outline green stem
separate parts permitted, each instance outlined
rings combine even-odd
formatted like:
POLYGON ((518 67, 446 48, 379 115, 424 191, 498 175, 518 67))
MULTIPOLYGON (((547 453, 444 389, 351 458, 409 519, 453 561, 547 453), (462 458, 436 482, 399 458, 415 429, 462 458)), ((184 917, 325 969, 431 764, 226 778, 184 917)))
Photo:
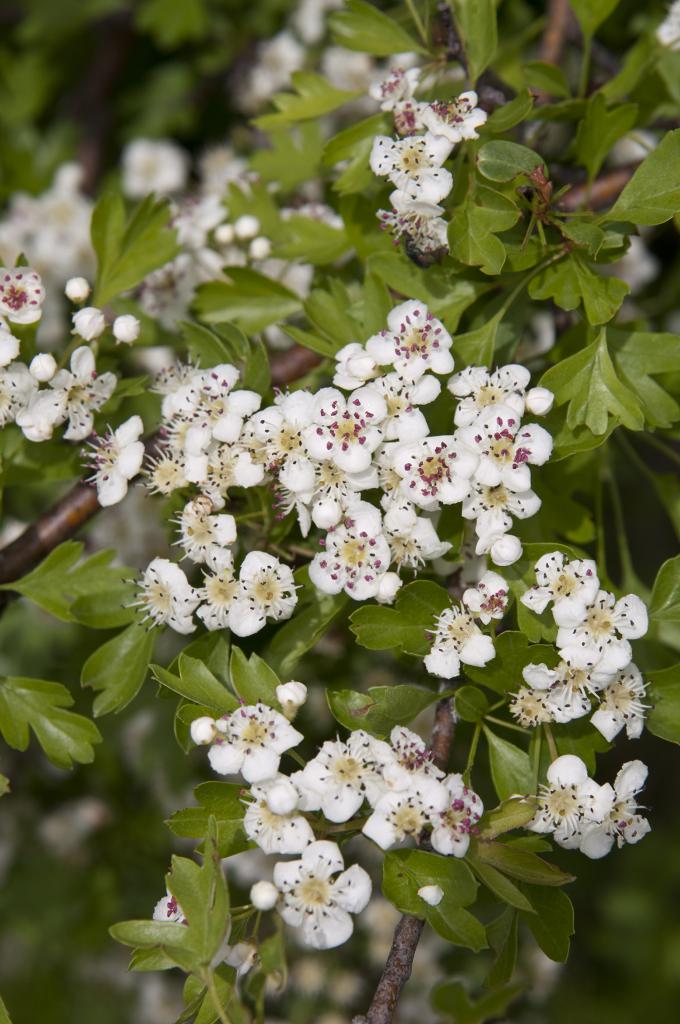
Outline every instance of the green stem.
POLYGON ((329 825, 324 823, 324 830, 326 834, 335 834, 354 830, 361 829, 368 819, 368 816, 360 816, 346 822, 338 824, 333 824, 329 825))
POLYGON ((526 734, 526 730, 515 724, 487 714, 484 720, 488 722, 492 722, 496 724, 511 730, 520 732, 524 735, 526 734))
POLYGON ((631 579, 635 574, 630 548, 626 531, 620 492, 614 474, 608 470, 607 476, 611 497, 618 545, 623 579, 631 579))
POLYGON ((482 724, 479 720, 475 726, 475 727, 465 769, 463 774, 466 782, 469 782, 469 776, 474 763, 478 746, 482 728, 482 724))
POLYGON ((221 1024, 233 1024, 223 1007, 216 987, 213 972, 207 969, 204 975, 206 988, 212 1002, 221 1024))
POLYGON ((557 759, 559 755, 553 733, 550 725, 544 722, 543 727, 543 731, 548 744, 551 758, 551 762, 557 759))
POLYGON ((429 50, 429 44, 427 32, 424 24, 417 10, 414 0, 406 0, 406 3, 412 18, 416 26, 418 33, 425 48, 429 50))
POLYGON ((88 347, 88 343, 84 339, 77 335, 74 335, 69 342, 58 363, 58 368, 60 369, 64 368, 73 352, 78 348, 82 346, 88 347))
POLYGON ((579 97, 585 97, 587 93, 589 81, 590 67, 591 51, 592 41, 590 36, 584 36, 583 43, 582 63, 581 66, 579 90, 579 97))
POLYGON ((597 534, 597 562, 601 580, 607 576, 606 565, 606 550, 604 528, 603 495, 603 483, 602 462, 600 462, 600 472, 597 479, 595 499, 595 507, 597 534))
POLYGON ((307 762, 294 750, 290 749, 285 752, 300 766, 304 768, 307 762))
POLYGON ((534 790, 537 790, 538 786, 538 780, 540 769, 540 763, 542 750, 543 732, 542 730, 537 730, 534 752, 533 773, 534 790))

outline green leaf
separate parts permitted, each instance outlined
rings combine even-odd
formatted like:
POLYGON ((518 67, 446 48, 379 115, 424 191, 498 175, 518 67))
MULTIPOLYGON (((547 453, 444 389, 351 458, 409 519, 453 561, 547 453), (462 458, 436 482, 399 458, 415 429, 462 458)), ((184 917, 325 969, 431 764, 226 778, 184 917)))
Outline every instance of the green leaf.
POLYGON ((212 708, 221 715, 230 713, 240 706, 235 696, 212 674, 205 664, 197 659, 181 654, 179 660, 179 676, 158 665, 151 664, 152 672, 159 683, 195 703, 212 708))
POLYGON ((621 0, 571 0, 570 5, 578 21, 585 36, 591 38, 597 29, 612 13, 621 0))
POLYGON ((298 70, 291 75, 291 81, 296 92, 281 92, 273 96, 272 101, 277 109, 276 113, 263 115, 255 119, 254 124, 265 131, 286 126, 294 122, 312 119, 331 112, 362 95, 361 90, 347 91, 335 88, 321 75, 298 70))
POLYGON ((536 914, 522 914, 522 918, 529 927, 542 951, 551 959, 558 962, 564 962, 568 959, 570 937, 574 932, 574 922, 573 907, 567 895, 558 889, 541 887, 530 889, 530 898, 536 914))
MULTIPOLYGON (((680 419, 680 405, 663 384, 654 379, 656 375, 680 372, 680 338, 673 334, 608 328, 608 343, 616 369, 629 388, 634 391, 644 413, 646 423, 653 428, 668 428, 680 419)), ((677 387, 672 389, 677 393, 677 387)))
POLYGON ((609 354, 606 331, 602 330, 592 344, 557 364, 546 372, 541 379, 541 384, 554 392, 557 407, 569 402, 567 413, 567 424, 571 429, 584 424, 595 435, 603 434, 608 430, 610 417, 633 430, 640 430, 644 424, 644 417, 636 396, 620 379, 609 354))
MULTIPOLYGON (((178 321, 178 327, 180 328, 182 337, 186 344, 188 355, 202 367, 212 367, 221 363, 234 361, 233 354, 220 336, 214 331, 206 326, 189 321, 178 321)), ((244 352, 247 347, 247 340, 244 336, 244 352)))
POLYGON ((108 931, 114 940, 122 944, 134 947, 149 948, 158 947, 170 951, 180 949, 188 944, 188 933, 186 927, 179 923, 144 920, 130 920, 113 925, 108 931))
POLYGON ((523 632, 508 630, 500 634, 495 641, 495 659, 485 667, 466 666, 466 675, 476 683, 483 685, 501 694, 514 690, 522 684, 522 670, 527 664, 544 662, 550 666, 557 664, 558 659, 553 647, 546 645, 530 645, 523 632))
POLYGON ((665 134, 657 147, 646 157, 624 189, 614 205, 605 216, 608 221, 630 221, 639 225, 655 225, 663 223, 680 211, 680 128, 665 134))
POLYGON ((210 30, 210 20, 207 7, 202 0, 184 0, 179 5, 173 0, 141 0, 135 13, 135 23, 140 31, 149 33, 161 49, 171 50, 186 42, 204 38, 210 30))
POLYGON ((666 561, 658 571, 654 584, 649 610, 651 617, 658 621, 680 621, 680 555, 666 561))
POLYGON ((416 850, 399 850, 386 853, 383 864, 383 894, 403 913, 411 914, 424 919, 441 935, 450 942, 478 951, 486 947, 485 930, 478 920, 462 908, 474 902, 477 890, 477 884, 471 871, 463 861, 455 858, 446 858, 434 853, 416 850), (442 900, 435 908, 431 906, 418 896, 418 889, 427 885, 439 885, 444 893, 442 900))
POLYGON ((477 154, 477 165, 480 173, 489 180, 500 182, 508 182, 520 175, 527 175, 540 166, 545 167, 543 159, 540 155, 524 146, 506 140, 493 140, 481 146, 477 154))
POLYGON ((352 124, 329 139, 325 145, 322 158, 324 164, 331 167, 341 161, 352 158, 356 152, 357 144, 368 139, 372 143, 376 135, 384 134, 390 131, 392 126, 386 114, 379 113, 352 124))
POLYGON ((509 986, 484 996, 476 1002, 471 1001, 462 982, 447 981, 435 986, 431 996, 431 1003, 434 1009, 443 1014, 456 1024, 478 1024, 504 1016, 506 1009, 522 991, 522 985, 509 986))
POLYGON ((495 808, 485 812, 478 824, 478 836, 484 840, 492 839, 511 830, 525 825, 535 816, 535 806, 532 800, 514 798, 505 801, 495 808))
POLYGON ((310 217, 295 215, 286 220, 285 239, 274 247, 274 256, 286 259, 304 258, 305 262, 317 265, 322 265, 333 262, 341 257, 348 251, 350 244, 345 232, 310 217))
POLYGON ((496 234, 512 227, 519 219, 520 211, 512 201, 500 193, 485 187, 478 187, 457 209, 449 225, 448 236, 451 254, 454 258, 467 265, 479 266, 484 274, 495 275, 501 272, 506 257, 505 247, 496 234))
POLYGON ((476 722, 483 718, 489 708, 489 703, 485 694, 475 686, 463 685, 455 690, 455 712, 460 719, 470 722, 476 722))
POLYGON ((280 710, 280 705, 276 695, 276 688, 279 684, 280 680, 276 673, 264 660, 254 653, 248 659, 238 647, 232 647, 230 661, 230 676, 233 688, 241 699, 249 705, 261 702, 269 706, 280 710))
POLYGON ((95 717, 123 709, 136 696, 146 677, 157 634, 134 621, 130 626, 108 641, 92 653, 83 666, 81 674, 81 685, 102 692, 94 699, 93 710, 95 717))
POLYGON ((315 589, 309 582, 307 566, 295 573, 296 583, 302 585, 303 589, 298 591, 299 599, 295 616, 291 619, 279 626, 270 644, 267 654, 268 660, 272 662, 281 678, 289 678, 293 669, 304 654, 315 646, 334 620, 346 606, 349 600, 344 593, 334 596, 323 594, 315 589))
POLYGON ((408 52, 427 53, 424 49, 394 20, 371 4, 360 0, 347 0, 342 10, 329 16, 329 24, 335 41, 348 49, 369 53, 375 56, 386 56, 408 52))
POLYGON ((576 309, 582 302, 588 323, 595 325, 604 324, 614 317, 630 287, 624 282, 614 277, 604 277, 595 272, 588 264, 583 255, 578 252, 573 252, 566 257, 545 267, 529 284, 528 289, 530 296, 535 299, 553 299, 557 305, 566 310, 576 309))
MULTIPOLYGON (((181 907, 187 920, 187 942, 195 952, 197 965, 207 966, 221 947, 230 926, 229 913, 229 895, 221 867, 220 858, 213 839, 209 837, 204 846, 202 866, 188 858, 173 856, 170 873, 167 877, 167 887, 181 907)), ((212 819, 213 828, 216 822, 212 819)))
POLYGON ((490 891, 502 901, 515 908, 530 913, 534 912, 531 903, 521 890, 501 872, 491 865, 484 862, 471 850, 468 854, 467 859, 478 878, 490 891))
MULTIPOLYGON (((82 614, 84 605, 93 598, 106 598, 105 603, 92 617, 105 628, 114 620, 118 621, 118 616, 112 614, 111 605, 119 607, 131 597, 131 587, 126 581, 134 572, 130 569, 110 564, 115 555, 115 550, 100 551, 83 561, 79 562, 85 546, 81 542, 67 541, 57 547, 33 570, 19 580, 0 585, 0 590, 10 590, 20 593, 52 615, 66 622, 78 621, 74 611, 74 605, 77 599, 82 598, 75 610, 82 614)), ((129 618, 131 612, 124 610, 124 621, 129 618)))
POLYGON ((634 126, 638 111, 638 104, 627 104, 608 110, 605 98, 599 91, 589 100, 584 118, 580 121, 575 143, 576 160, 587 168, 589 182, 595 178, 613 145, 634 126))
POLYGON ((680 744, 680 663, 668 668, 652 671, 647 674, 648 686, 648 699, 652 706, 646 718, 646 724, 649 731, 660 738, 671 742, 680 744))
POLYGON ((429 581, 412 582, 401 589, 393 606, 363 606, 350 615, 351 630, 361 646, 374 650, 398 649, 408 653, 422 655, 430 649, 432 639, 430 634, 434 627, 435 619, 450 603, 449 595, 442 587, 429 581))
POLYGON ((501 310, 487 322, 478 328, 463 334, 457 335, 454 341, 454 351, 458 362, 462 362, 467 366, 473 365, 491 367, 494 361, 497 334, 503 318, 503 311, 501 310))
POLYGON ((168 200, 156 200, 154 196, 147 196, 127 220, 123 200, 119 193, 107 193, 97 204, 92 215, 91 238, 98 262, 97 281, 92 303, 101 307, 117 295, 135 287, 151 272, 173 259, 179 251, 174 230, 169 225, 171 214, 168 200))
POLYGON ((506 907, 499 917, 493 920, 487 927, 487 933, 490 944, 496 955, 492 966, 485 982, 486 986, 493 988, 505 985, 510 981, 515 969, 517 957, 517 950, 518 916, 515 910, 510 907, 506 907))
POLYGON ((529 756, 524 750, 494 734, 488 727, 484 725, 484 732, 488 743, 491 773, 494 786, 499 799, 506 800, 513 796, 526 794, 533 791, 533 775, 531 763, 529 756))
POLYGON ((363 729, 381 738, 387 737, 395 725, 408 725, 423 710, 442 697, 442 694, 415 685, 398 685, 370 687, 366 693, 350 690, 327 689, 326 696, 330 709, 335 719, 350 730, 363 729))
POLYGON ((496 6, 493 0, 452 0, 454 15, 464 49, 471 80, 474 84, 486 67, 493 61, 498 44, 496 14, 496 6))
MULTIPOLYGON (((480 861, 517 880, 539 886, 561 886, 573 881, 573 877, 534 853, 516 848, 505 843, 489 842, 482 842, 475 840, 473 844, 474 854, 480 861)), ((535 906, 532 892, 529 901, 535 906)))
POLYGON ((531 88, 559 98, 568 98, 571 94, 564 72, 561 68, 553 64, 536 61, 532 61, 523 65, 524 76, 527 83, 531 88))
POLYGON ((4 774, 0 773, 0 797, 5 796, 10 790, 10 781, 4 774))
POLYGON ((99 730, 88 718, 65 709, 73 705, 74 701, 66 687, 58 683, 22 677, 7 677, 0 680, 0 731, 11 748, 24 751, 29 743, 29 729, 33 731, 40 745, 49 759, 59 767, 70 768, 74 762, 89 763, 94 759, 93 745, 102 741, 99 730))
POLYGON ((226 271, 229 281, 212 281, 202 285, 197 290, 194 306, 201 319, 208 323, 234 322, 248 333, 256 333, 268 326, 302 310, 302 302, 299 297, 278 282, 249 268, 228 267, 226 271))
POLYGON ((186 808, 175 812, 166 823, 173 833, 181 838, 204 839, 208 837, 211 817, 216 821, 218 850, 220 857, 227 857, 243 851, 252 845, 248 839, 243 828, 243 820, 245 809, 241 797, 243 790, 242 785, 223 782, 205 782, 195 788, 194 795, 200 806, 186 808))
POLYGON ((495 134, 503 134, 529 117, 532 111, 534 103, 533 97, 528 90, 522 90, 514 99, 495 109, 486 122, 485 129, 495 134))

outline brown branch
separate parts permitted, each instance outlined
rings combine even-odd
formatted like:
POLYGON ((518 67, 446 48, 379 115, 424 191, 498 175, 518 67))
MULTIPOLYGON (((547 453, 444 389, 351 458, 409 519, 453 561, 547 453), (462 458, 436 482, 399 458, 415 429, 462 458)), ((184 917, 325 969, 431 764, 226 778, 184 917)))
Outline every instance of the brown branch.
POLYGON ((546 63, 557 65, 561 58, 571 18, 571 13, 568 0, 550 0, 549 4, 547 24, 541 41, 540 52, 540 60, 546 63))
POLYGON ((591 210, 598 210, 606 208, 615 201, 633 175, 640 162, 636 162, 610 171, 598 178, 590 185, 585 184, 573 187, 558 201, 557 205, 560 210, 567 212, 574 212, 584 208, 591 210))
MULTIPOLYGON (((390 951, 367 1014, 353 1018, 353 1024, 391 1024, 402 990, 410 977, 416 951, 425 921, 407 913, 401 917, 396 927, 390 951)), ((447 767, 454 735, 454 718, 451 698, 443 698, 437 703, 430 747, 435 765, 444 771, 447 767)), ((429 845, 425 840, 420 846, 426 849, 429 845)))
POLYGON ((294 345, 289 349, 275 355, 270 362, 272 385, 278 386, 290 383, 304 376, 322 362, 322 357, 313 351, 298 345, 294 345))

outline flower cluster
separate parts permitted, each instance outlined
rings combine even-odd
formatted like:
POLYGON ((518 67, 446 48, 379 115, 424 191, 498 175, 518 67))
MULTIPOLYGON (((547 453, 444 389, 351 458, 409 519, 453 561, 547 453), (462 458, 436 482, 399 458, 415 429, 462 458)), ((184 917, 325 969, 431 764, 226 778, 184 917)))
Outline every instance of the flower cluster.
POLYGON ((523 671, 524 685, 514 696, 509 708, 521 725, 528 728, 544 722, 565 723, 592 713, 591 722, 609 742, 625 727, 628 738, 638 738, 643 730, 645 685, 640 672, 632 660, 631 640, 644 636, 648 627, 648 615, 644 604, 636 595, 630 594, 616 601, 614 595, 600 588, 596 564, 591 560, 569 560, 558 550, 543 556, 535 565, 536 583, 519 598, 525 606, 540 614, 550 605, 558 629, 556 643, 560 661, 552 668, 543 663, 527 665, 523 671))
POLYGON ((385 79, 371 86, 370 95, 380 103, 381 110, 392 113, 397 137, 377 136, 374 141, 370 158, 371 168, 376 175, 387 178, 395 188, 390 197, 391 211, 381 210, 378 214, 382 226, 394 236, 396 242, 403 238, 411 249, 421 256, 447 251, 447 223, 441 216, 444 211, 440 204, 453 188, 453 175, 444 166, 455 146, 462 141, 478 138, 477 130, 486 122, 487 114, 479 107, 477 94, 473 91, 464 92, 451 102, 421 102, 414 98, 421 81, 420 69, 396 67, 385 79))

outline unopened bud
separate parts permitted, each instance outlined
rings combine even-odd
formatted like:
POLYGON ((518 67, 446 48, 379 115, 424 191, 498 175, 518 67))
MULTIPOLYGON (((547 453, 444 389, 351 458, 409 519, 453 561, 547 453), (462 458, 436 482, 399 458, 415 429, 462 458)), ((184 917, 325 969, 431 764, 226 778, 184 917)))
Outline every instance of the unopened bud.
POLYGON ((45 383, 51 380, 55 373, 57 368, 57 364, 53 355, 49 353, 39 353, 34 357, 29 366, 29 372, 36 382, 45 383))
POLYGON ((258 218, 252 215, 243 215, 237 219, 234 225, 234 231, 237 238, 243 241, 255 238, 259 231, 260 225, 258 218))
POLYGON ((278 899, 279 894, 277 888, 269 881, 262 880, 256 883, 251 887, 250 894, 250 901, 257 910, 264 911, 272 909, 275 905, 278 899))
POLYGON ((106 327, 106 321, 104 315, 101 310, 95 307, 84 307, 73 315, 74 332, 86 341, 92 341, 101 335, 106 327))
POLYGON ((117 343, 132 344, 138 339, 140 331, 140 323, 138 319, 132 315, 120 315, 114 320, 113 327, 113 333, 117 343))
POLYGON ((87 280, 83 277, 73 277, 67 280, 65 287, 65 293, 67 297, 71 302, 80 304, 86 301, 90 294, 91 289, 87 280))
POLYGON ((536 387, 529 390, 526 395, 526 407, 529 412, 535 415, 542 416, 550 412, 554 401, 554 394, 548 389, 541 387, 536 387))
POLYGON ((191 723, 190 730, 191 737, 194 743, 198 745, 207 745, 213 742, 216 732, 216 724, 214 719, 208 716, 203 716, 196 719, 191 723))

